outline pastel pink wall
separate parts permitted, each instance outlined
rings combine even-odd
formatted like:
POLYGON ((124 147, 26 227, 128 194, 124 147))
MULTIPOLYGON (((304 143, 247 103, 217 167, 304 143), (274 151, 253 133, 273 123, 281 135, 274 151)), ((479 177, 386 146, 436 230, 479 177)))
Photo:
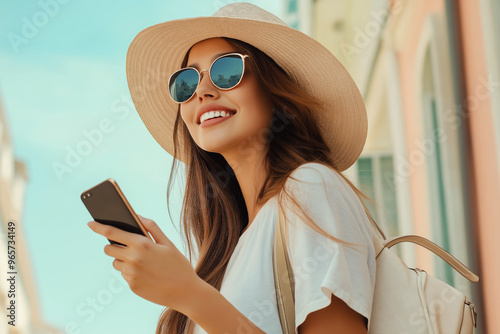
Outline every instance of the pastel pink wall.
MULTIPOLYGON (((469 117, 465 118, 470 134, 470 141, 468 145, 472 158, 468 163, 473 175, 469 175, 472 204, 472 223, 477 232, 479 249, 476 250, 481 270, 480 275, 480 286, 483 292, 484 303, 481 308, 487 324, 480 324, 485 333, 500 333, 500 287, 497 283, 500 279, 500 198, 500 181, 497 151, 494 139, 495 132, 492 111, 491 98, 488 94, 488 88, 484 84, 484 80, 488 80, 489 76, 487 67, 479 1, 459 0, 461 27, 461 33, 463 41, 466 96, 472 102, 469 117)), ((425 17, 434 11, 445 14, 444 1, 423 0, 413 4, 410 15, 404 17, 406 26, 404 42, 398 44, 397 54, 401 83, 401 89, 407 145, 408 159, 411 166, 410 183, 415 233, 427 237, 431 237, 427 182, 426 167, 425 163, 420 163, 416 153, 421 150, 416 143, 423 138, 421 96, 421 74, 417 65, 422 59, 418 58, 418 48, 423 34, 425 17)), ((425 268, 432 268, 432 255, 425 250, 417 248, 417 264, 425 268)))
MULTIPOLYGON (((410 174, 410 185, 411 199, 413 210, 414 230, 416 234, 432 239, 429 222, 430 218, 426 168, 425 161, 422 161, 422 149, 416 144, 424 138, 422 107, 419 94, 422 74, 416 65, 421 60, 417 59, 417 55, 426 16, 431 12, 444 12, 444 3, 440 1, 426 0, 420 2, 411 9, 412 15, 406 18, 413 20, 408 24, 409 28, 405 35, 405 42, 399 50, 397 55, 401 82, 401 91, 406 133, 408 160, 411 169, 410 174)), ((431 272, 433 267, 432 254, 421 247, 416 247, 417 264, 431 272)))
POLYGON ((498 284, 500 277, 500 223, 500 178, 498 174, 498 154, 495 144, 495 138, 491 99, 483 80, 488 80, 489 76, 487 67, 479 1, 459 0, 463 47, 463 52, 466 81, 467 96, 472 101, 468 119, 471 138, 472 164, 474 172, 471 190, 475 192, 476 202, 473 209, 475 214, 474 221, 478 234, 481 271, 480 276, 483 293, 487 333, 500 333, 500 288, 498 284))

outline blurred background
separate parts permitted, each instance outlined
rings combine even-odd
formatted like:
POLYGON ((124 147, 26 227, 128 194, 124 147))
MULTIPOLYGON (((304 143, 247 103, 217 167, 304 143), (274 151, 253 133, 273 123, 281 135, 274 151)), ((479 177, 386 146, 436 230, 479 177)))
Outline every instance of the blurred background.
MULTIPOLYGON (((26 0, 0 2, 0 269, 0 304, 1 310, 0 333, 95 333, 153 333, 162 308, 133 294, 102 249, 108 242, 85 226, 91 218, 78 196, 85 190, 111 176, 116 180, 138 214, 155 220, 170 239, 186 254, 179 232, 179 212, 183 193, 181 180, 177 180, 170 221, 166 200, 166 188, 172 159, 150 136, 135 110, 128 91, 125 69, 127 47, 139 31, 157 23, 186 17, 207 16, 233 0, 131 1, 26 0), (10 312, 8 250, 8 240, 16 240, 15 278, 16 306, 15 327, 8 324, 10 312)), ((251 1, 285 20, 290 26, 312 36, 330 49, 351 73, 364 97, 369 119, 369 133, 363 153, 355 165, 343 173, 374 201, 366 203, 389 236, 413 234, 423 235, 446 249, 480 276, 480 283, 471 284, 429 251, 402 244, 397 250, 409 266, 418 266, 463 291, 474 302, 479 315, 477 333, 500 333, 500 292, 499 281, 500 226, 500 0, 265 0, 251 1)))

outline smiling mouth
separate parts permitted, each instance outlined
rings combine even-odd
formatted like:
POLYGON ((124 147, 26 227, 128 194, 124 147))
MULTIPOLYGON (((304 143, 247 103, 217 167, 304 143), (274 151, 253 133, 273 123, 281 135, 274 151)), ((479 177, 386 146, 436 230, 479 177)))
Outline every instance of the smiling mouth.
POLYGON ((228 118, 234 115, 237 112, 231 111, 220 110, 215 110, 213 111, 207 112, 202 115, 200 119, 200 125, 204 122, 208 120, 219 118, 228 118))

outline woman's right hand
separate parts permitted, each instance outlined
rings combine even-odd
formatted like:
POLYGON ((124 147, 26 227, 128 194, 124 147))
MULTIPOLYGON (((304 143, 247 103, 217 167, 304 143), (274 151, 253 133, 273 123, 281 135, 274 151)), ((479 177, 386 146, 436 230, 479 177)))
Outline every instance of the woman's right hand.
POLYGON ((113 267, 119 271, 127 282, 134 293, 149 301, 181 311, 190 305, 191 299, 196 298, 192 292, 198 290, 207 284, 196 273, 192 265, 160 229, 156 223, 152 220, 139 216, 141 222, 154 239, 154 241, 141 235, 124 231, 120 229, 93 221, 88 223, 89 227, 95 232, 111 240, 127 245, 126 247, 114 244, 109 244, 104 247, 104 253, 114 258, 113 267))

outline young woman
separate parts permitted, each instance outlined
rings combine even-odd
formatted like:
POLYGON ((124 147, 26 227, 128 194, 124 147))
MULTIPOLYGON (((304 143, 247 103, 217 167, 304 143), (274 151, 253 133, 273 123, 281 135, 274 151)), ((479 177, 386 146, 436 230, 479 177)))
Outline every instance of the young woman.
POLYGON ((167 307, 159 319, 157 333, 282 333, 276 300, 272 262, 272 252, 278 213, 281 209, 285 217, 286 243, 295 279, 295 326, 297 333, 366 333, 369 323, 375 276, 375 255, 372 238, 376 225, 360 198, 365 196, 340 173, 354 163, 363 148, 367 128, 365 107, 361 96, 351 77, 333 55, 313 39, 289 27, 274 15, 248 3, 233 3, 222 8, 212 16, 167 22, 144 30, 132 41, 127 58, 127 72, 130 90, 140 116, 155 139, 175 158, 170 181, 176 169, 177 159, 186 164, 186 186, 182 214, 183 230, 189 252, 189 262, 152 220, 140 217, 155 241, 94 222, 88 224, 94 231, 128 246, 105 245, 105 253, 114 258, 113 267, 120 271, 134 293, 148 300, 167 307))

